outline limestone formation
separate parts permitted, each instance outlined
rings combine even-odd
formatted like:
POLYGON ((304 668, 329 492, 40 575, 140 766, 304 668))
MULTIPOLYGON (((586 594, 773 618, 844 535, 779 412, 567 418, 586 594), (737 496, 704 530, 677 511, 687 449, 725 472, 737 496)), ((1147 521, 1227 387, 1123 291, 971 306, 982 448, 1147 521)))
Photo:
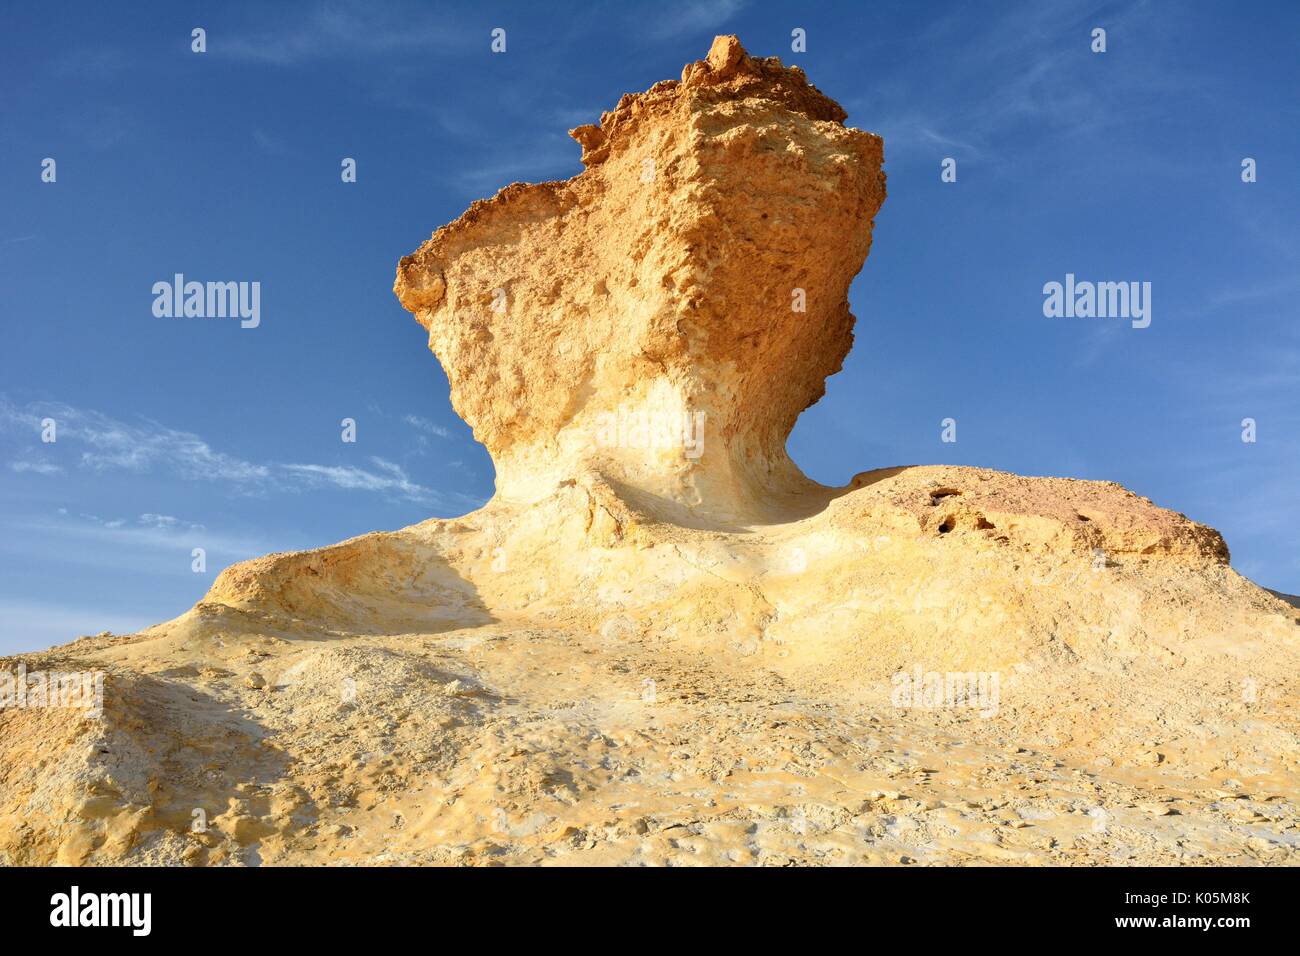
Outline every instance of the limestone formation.
POLYGON ((494 457, 500 494, 527 501, 589 467, 636 490, 723 517, 766 515, 788 495, 813 490, 786 455, 785 442, 799 414, 823 395, 825 377, 839 370, 853 338, 847 293, 870 248, 872 219, 884 199, 881 139, 843 125, 845 113, 793 68, 747 56, 734 37, 719 37, 706 59, 642 94, 626 96, 596 124, 571 131, 582 146, 586 172, 567 183, 515 184, 443 228, 399 266, 395 292, 429 332, 429 342, 450 378, 452 403, 494 457), (703 454, 685 457, 680 442, 618 441, 608 425, 640 418, 677 433, 702 415, 703 454))
POLYGON ((586 169, 568 182, 511 185, 441 229, 398 265, 395 293, 425 329, 450 382, 451 401, 495 460, 497 493, 479 512, 229 567, 194 610, 133 636, 89 638, 24 660, 29 669, 107 671, 102 719, 52 709, 0 710, 0 863, 373 863, 1271 863, 1296 861, 1298 610, 1234 573, 1219 533, 1109 482, 1021 477, 974 467, 930 466, 868 470, 840 489, 804 477, 784 448, 799 413, 817 401, 853 343, 847 290, 866 259, 885 187, 881 138, 843 125, 847 115, 792 67, 746 54, 735 37, 719 37, 706 57, 574 131, 586 169))

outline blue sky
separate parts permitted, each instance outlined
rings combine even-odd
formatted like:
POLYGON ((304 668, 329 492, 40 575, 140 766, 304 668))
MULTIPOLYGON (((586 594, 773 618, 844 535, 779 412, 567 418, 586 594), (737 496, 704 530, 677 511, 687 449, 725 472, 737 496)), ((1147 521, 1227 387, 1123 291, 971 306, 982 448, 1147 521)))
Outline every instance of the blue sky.
POLYGON ((693 4, 166 3, 6 5, 0 27, 0 653, 44 646, 101 630, 128 631, 184 612, 231 561, 471 510, 492 494, 492 463, 448 405, 446 379, 390 290, 396 261, 469 205, 510 182, 565 178, 581 170, 568 130, 703 56, 715 33, 737 33, 750 51, 795 63, 848 110, 850 124, 884 136, 889 196, 876 222, 874 249, 850 296, 858 320, 855 350, 792 435, 791 453, 812 477, 835 485, 870 467, 942 461, 1114 481, 1223 531, 1240 571, 1272 588, 1300 593, 1300 556, 1293 517, 1300 452, 1300 176, 1300 4, 1278 3, 750 3, 719 0, 693 4), (179 272, 193 279, 261 282, 261 324, 154 317, 152 285, 179 272), (1152 323, 1043 316, 1043 285, 1069 273, 1094 281, 1151 281, 1152 323), (341 158, 357 159, 357 183, 340 182, 341 158), (958 442, 940 442, 940 421, 956 418, 958 442), (192 28, 207 30, 207 53, 190 52, 192 28), (1107 52, 1090 52, 1092 28, 1107 29, 1107 52), (939 181, 943 158, 957 159, 957 182, 939 181), (340 441, 342 418, 357 420, 357 443, 340 441), (207 549, 207 572, 191 571, 191 548, 207 549), (1256 159, 1258 182, 1241 182, 1242 158, 1256 159), (506 53, 490 52, 492 28, 506 29, 506 53), (58 421, 58 441, 42 443, 39 422, 58 421), (807 31, 807 52, 791 53, 793 28, 807 31), (1241 441, 1244 417, 1257 420, 1257 442, 1241 441), (41 182, 43 158, 56 159, 57 181, 41 182))

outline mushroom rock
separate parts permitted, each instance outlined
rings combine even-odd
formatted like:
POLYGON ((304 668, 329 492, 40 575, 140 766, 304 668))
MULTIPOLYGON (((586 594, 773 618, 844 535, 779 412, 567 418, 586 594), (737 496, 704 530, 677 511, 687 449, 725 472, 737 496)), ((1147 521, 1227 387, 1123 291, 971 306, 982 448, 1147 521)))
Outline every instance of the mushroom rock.
POLYGON ((798 414, 817 400, 853 342, 847 288, 864 263, 885 191, 880 137, 844 126, 845 111, 777 59, 750 57, 734 37, 719 37, 706 58, 575 131, 585 170, 567 182, 511 185, 443 228, 398 265, 395 293, 421 324, 450 381, 451 401, 495 460, 498 491, 481 510, 306 552, 272 555, 228 567, 191 612, 132 636, 86 638, 28 661, 28 669, 107 671, 103 718, 0 709, 0 863, 477 862, 751 862, 895 862, 918 841, 899 829, 902 810, 939 823, 923 850, 930 862, 1159 863, 1295 860, 1284 838, 1256 821, 1246 842, 1213 799, 1248 787, 1279 831, 1297 827, 1298 667, 1297 608, 1233 572, 1219 533, 1109 482, 1023 477, 980 468, 931 466, 867 470, 839 489, 806 479, 784 448, 798 414), (189 830, 194 808, 224 809, 198 841, 189 830), (1032 828, 1002 830, 1008 800, 1032 828), (1074 826, 1083 809, 1116 827, 1074 826))
POLYGON ((582 146, 585 172, 566 182, 510 186, 441 229, 399 265, 394 291, 421 323, 450 380, 452 403, 494 458, 500 495, 528 501, 546 493, 559 482, 590 469, 625 487, 715 518, 763 518, 786 497, 816 490, 786 455, 785 442, 799 414, 823 395, 825 377, 839 370, 853 340, 847 293, 870 248, 872 219, 886 196, 880 137, 844 126, 845 111, 779 60, 749 57, 735 37, 718 37, 705 60, 686 66, 681 81, 661 81, 645 93, 626 95, 599 123, 570 132, 582 146))

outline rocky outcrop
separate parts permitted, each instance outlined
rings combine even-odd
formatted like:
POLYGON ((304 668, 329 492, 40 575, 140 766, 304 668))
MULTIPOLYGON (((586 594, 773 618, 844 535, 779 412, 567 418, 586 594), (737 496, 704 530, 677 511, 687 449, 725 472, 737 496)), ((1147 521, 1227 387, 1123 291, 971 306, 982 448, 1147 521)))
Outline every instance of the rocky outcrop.
POLYGON ((793 68, 746 54, 735 37, 718 37, 706 58, 574 131, 586 169, 568 182, 510 186, 441 229, 399 264, 394 291, 424 327, 450 382, 452 403, 494 457, 498 493, 477 513, 231 566, 191 612, 134 636, 89 638, 29 661, 107 671, 105 712, 96 724, 33 710, 0 711, 0 862, 723 863, 1269 863, 1296 859, 1298 611, 1235 573, 1219 533, 1111 483, 1017 476, 975 467, 923 466, 866 471, 839 489, 808 480, 785 453, 787 435, 853 343, 847 289, 866 258, 885 190, 880 137, 844 126, 845 113, 793 68))
POLYGON ((527 500, 591 466, 617 482, 720 516, 761 516, 773 497, 809 486, 786 455, 785 442, 799 414, 823 395, 825 377, 838 371, 853 339, 846 292, 870 250, 872 219, 886 196, 880 137, 844 126, 844 111, 808 83, 800 70, 746 55, 734 37, 719 37, 706 59, 642 94, 625 96, 598 124, 574 129, 587 169, 569 182, 511 186, 444 227, 399 265, 395 292, 425 328, 450 380, 452 403, 494 457, 501 494, 527 500))

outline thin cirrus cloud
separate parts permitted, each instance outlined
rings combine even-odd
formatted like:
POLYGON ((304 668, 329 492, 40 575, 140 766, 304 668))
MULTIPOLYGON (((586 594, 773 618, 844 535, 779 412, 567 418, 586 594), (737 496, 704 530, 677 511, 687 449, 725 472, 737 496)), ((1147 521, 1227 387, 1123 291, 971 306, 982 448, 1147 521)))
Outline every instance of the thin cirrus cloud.
MULTIPOLYGON (((288 8, 293 26, 266 26, 264 15, 255 29, 230 32, 209 41, 209 49, 215 54, 272 66, 287 67, 323 60, 363 60, 407 54, 421 58, 433 53, 443 56, 468 53, 485 46, 485 27, 455 21, 455 10, 402 3, 380 7, 351 0, 332 0, 288 8)), ((660 5, 647 25, 642 12, 634 13, 639 31, 650 40, 663 41, 694 33, 706 33, 720 28, 748 5, 747 0, 678 0, 660 5)))
MULTIPOLYGON (((1158 97, 1205 98, 1214 94, 1203 78, 1188 71, 1173 54, 1177 42, 1160 29, 1160 9, 1140 4, 1126 9, 1082 8, 1066 19, 1052 4, 1005 4, 972 26, 971 18, 959 9, 934 21, 909 41, 921 49, 940 45, 953 51, 945 60, 946 82, 930 90, 916 90, 905 70, 878 76, 874 95, 845 98, 844 103, 851 115, 871 116, 867 127, 884 135, 890 155, 917 153, 929 156, 934 147, 952 148, 970 160, 996 155, 1003 165, 1018 157, 1026 162, 1039 142, 1053 143, 1061 136, 1091 139, 1105 129, 1115 135, 1121 126, 1137 131, 1159 114, 1158 97), (1079 83, 1080 56, 1089 68, 1090 28, 1101 21, 1116 36, 1143 36, 1143 56, 1106 69, 1103 82, 1079 83)), ((1143 142, 1139 136, 1130 144, 1135 149, 1143 142)))
POLYGON ((651 40, 667 40, 689 34, 716 30, 741 11, 746 5, 746 0, 680 0, 660 7, 649 24, 638 25, 651 40))
MULTIPOLYGON (((122 422, 100 412, 56 403, 39 403, 21 407, 0 398, 0 432, 38 436, 46 418, 57 423, 57 444, 70 445, 77 451, 76 467, 92 471, 167 472, 185 479, 221 481, 248 493, 287 492, 332 488, 382 493, 417 502, 438 502, 442 497, 435 491, 412 480, 400 465, 375 455, 369 458, 370 468, 302 463, 257 463, 218 451, 197 435, 145 419, 139 424, 122 422)), ((10 465, 11 471, 50 475, 64 470, 62 464, 40 460, 34 448, 23 451, 10 465)), ((449 437, 445 430, 416 416, 407 416, 407 423, 427 433, 449 437)))
POLYGON ((287 464, 279 467, 286 473, 294 476, 308 486, 333 486, 344 489, 395 493, 412 500, 421 500, 431 495, 430 490, 411 481, 399 465, 373 455, 369 460, 379 471, 371 471, 351 466, 326 466, 311 464, 287 464))
POLYGON ((444 439, 449 439, 453 437, 450 430, 419 416, 412 414, 407 414, 401 419, 404 423, 424 433, 444 439))
POLYGON ((132 561, 131 555, 184 551, 188 557, 190 547, 201 545, 211 554, 242 559, 273 551, 272 543, 257 538, 212 531, 202 524, 167 514, 144 513, 134 517, 105 517, 90 513, 73 513, 64 507, 48 515, 8 516, 0 518, 0 526, 11 533, 6 544, 27 554, 43 548, 60 560, 119 569, 132 561), (77 542, 79 547, 69 550, 68 542, 77 542))
POLYGON ((51 475, 61 473, 64 469, 55 463, 26 460, 18 460, 10 463, 10 470, 19 473, 31 473, 43 475, 51 475))
POLYGON ((465 50, 469 45, 466 31, 451 22, 448 13, 410 5, 381 8, 371 5, 336 0, 296 10, 292 29, 274 28, 242 33, 232 33, 210 44, 214 53, 242 60, 276 66, 293 66, 318 60, 361 59, 407 53, 425 56, 432 52, 447 54, 465 50))
POLYGON ((465 192, 475 195, 493 195, 500 189, 502 183, 519 182, 543 182, 552 180, 556 177, 574 173, 579 166, 578 149, 572 141, 561 142, 552 137, 550 143, 528 152, 517 159, 465 169, 454 176, 455 183, 465 192))
POLYGON ((170 515, 147 513, 134 517, 107 517, 60 508, 51 513, 0 514, 0 565, 41 568, 38 578, 0 576, 0 649, 9 641, 16 647, 40 646, 27 631, 41 625, 40 616, 16 613, 15 604, 39 600, 54 608, 68 603, 68 592, 57 583, 82 579, 89 587, 76 595, 87 602, 85 622, 51 637, 60 642, 75 633, 93 633, 105 628, 122 632, 108 620, 113 610, 139 612, 145 607, 155 607, 151 620, 138 620, 136 628, 156 621, 193 602, 193 581, 210 582, 210 575, 196 577, 192 564, 194 547, 203 548, 212 571, 283 547, 309 547, 311 540, 300 535, 264 538, 257 534, 211 530, 198 523, 170 515), (148 595, 117 590, 128 581, 142 578, 153 582, 148 595))

